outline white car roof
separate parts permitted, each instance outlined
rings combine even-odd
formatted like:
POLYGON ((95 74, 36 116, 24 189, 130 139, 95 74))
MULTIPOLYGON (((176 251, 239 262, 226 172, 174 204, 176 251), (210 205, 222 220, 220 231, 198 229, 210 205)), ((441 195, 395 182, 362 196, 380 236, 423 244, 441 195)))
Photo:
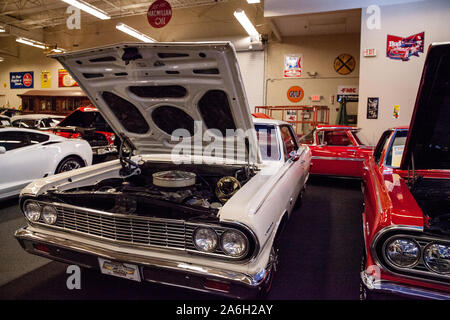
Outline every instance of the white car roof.
POLYGON ((38 130, 30 129, 15 127, 3 127, 5 128, 0 128, 0 132, 12 131, 25 132, 36 133, 46 135, 52 138, 59 138, 66 139, 64 138, 59 136, 51 133, 49 132, 38 130))
POLYGON ((288 125, 291 124, 285 121, 275 119, 257 118, 253 118, 254 125, 255 124, 264 124, 281 125, 288 125))
POLYGON ((37 119, 54 118, 58 118, 62 119, 66 117, 62 116, 49 114, 28 114, 26 115, 18 115, 11 117, 11 121, 19 120, 24 119, 37 119))

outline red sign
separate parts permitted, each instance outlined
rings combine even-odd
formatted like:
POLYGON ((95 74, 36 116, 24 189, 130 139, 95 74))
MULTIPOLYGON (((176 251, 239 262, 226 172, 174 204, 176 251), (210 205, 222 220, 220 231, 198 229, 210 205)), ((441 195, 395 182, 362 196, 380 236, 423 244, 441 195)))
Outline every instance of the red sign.
POLYGON ((419 57, 419 53, 424 53, 424 32, 420 32, 422 33, 415 34, 408 37, 402 37, 391 35, 387 35, 387 41, 386 56, 391 59, 396 59, 404 61, 408 61, 411 56, 419 57))
POLYGON ((24 73, 23 80, 23 85, 26 87, 30 87, 33 83, 33 78, 31 74, 30 73, 26 73, 25 75, 24 73))
POLYGON ((58 87, 78 87, 78 85, 77 83, 65 69, 59 69, 58 72, 58 87))
POLYGON ((147 18, 150 25, 155 28, 159 28, 163 27, 168 24, 172 16, 172 10, 171 6, 167 1, 163 0, 158 0, 151 4, 147 13, 147 18))
POLYGON ((311 101, 314 102, 320 102, 321 98, 321 96, 319 95, 312 95, 311 97, 311 101))
POLYGON ((372 48, 373 49, 365 49, 364 54, 365 57, 375 57, 376 55, 376 49, 372 48))

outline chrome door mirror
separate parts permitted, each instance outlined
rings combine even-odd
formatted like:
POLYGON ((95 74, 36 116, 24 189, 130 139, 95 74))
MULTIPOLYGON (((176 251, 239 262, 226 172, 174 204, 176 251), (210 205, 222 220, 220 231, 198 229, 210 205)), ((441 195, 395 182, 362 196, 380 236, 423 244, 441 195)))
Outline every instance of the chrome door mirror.
POLYGON ((6 148, 2 146, 0 146, 0 154, 2 154, 6 153, 6 148))
POLYGON ((300 157, 300 155, 297 151, 293 150, 295 151, 291 151, 289 154, 289 159, 293 161, 297 161, 300 157))

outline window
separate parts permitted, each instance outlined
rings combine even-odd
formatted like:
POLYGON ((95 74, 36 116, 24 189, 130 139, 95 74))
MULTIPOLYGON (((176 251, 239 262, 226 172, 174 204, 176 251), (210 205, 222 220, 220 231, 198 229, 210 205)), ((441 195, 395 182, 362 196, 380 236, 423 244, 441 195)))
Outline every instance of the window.
POLYGON ((255 125, 255 128, 260 149, 261 156, 263 160, 280 160, 280 152, 278 142, 276 136, 276 130, 274 126, 268 125, 255 125))
POLYGON ((112 132, 112 130, 106 122, 103 117, 99 112, 94 111, 84 112, 77 110, 68 116, 62 121, 59 124, 59 126, 64 127, 72 126, 86 128, 94 128, 98 131, 112 132))
POLYGON ((5 132, 0 132, 0 146, 6 147, 4 148, 8 151, 28 146, 34 144, 42 143, 48 140, 50 138, 46 135, 35 133, 22 132, 12 131, 7 131, 5 132))
POLYGON ((314 139, 315 129, 309 133, 301 138, 299 142, 303 144, 312 144, 314 143, 314 139))
POLYGON ((297 150, 298 146, 295 137, 291 128, 285 125, 284 126, 280 126, 280 129, 283 142, 286 153, 285 155, 285 159, 288 159, 291 152, 297 150))
POLYGON ((381 158, 384 147, 388 140, 392 132, 391 130, 387 130, 389 131, 385 131, 381 137, 374 151, 374 159, 377 164, 379 163, 381 158))
POLYGON ((359 130, 355 130, 351 132, 353 133, 352 134, 356 141, 359 145, 367 145, 367 144, 364 139, 363 140, 361 134, 359 130))
POLYGON ((393 141, 386 155, 385 162, 386 166, 394 167, 395 168, 399 168, 400 166, 406 140, 408 131, 407 133, 406 129, 405 131, 399 131, 397 132, 393 141))
POLYGON ((12 126, 16 127, 29 128, 36 128, 37 124, 37 120, 33 119, 19 119, 21 120, 16 120, 12 122, 12 126))
POLYGON ((324 134, 324 144, 331 146, 350 146, 353 144, 352 143, 347 134, 345 131, 325 131, 324 134))

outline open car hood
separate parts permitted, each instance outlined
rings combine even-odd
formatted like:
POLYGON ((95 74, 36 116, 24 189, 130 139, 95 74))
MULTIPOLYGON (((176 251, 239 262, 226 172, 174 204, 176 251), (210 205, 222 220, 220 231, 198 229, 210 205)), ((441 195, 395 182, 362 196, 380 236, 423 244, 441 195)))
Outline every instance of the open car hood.
POLYGON ((429 47, 423 71, 418 93, 402 160, 401 168, 405 170, 409 169, 424 170, 429 169, 450 170, 450 43, 440 43, 438 44, 433 44, 429 47))
MULTIPOLYGON (((119 44, 50 56, 59 61, 70 73, 118 135, 127 139, 134 145, 137 154, 169 154, 184 136, 184 142, 191 145, 191 154, 199 155, 203 154, 218 157, 238 159, 255 163, 260 163, 260 155, 252 120, 243 85, 234 48, 230 42, 216 42, 212 43, 139 43, 119 44), (213 141, 225 147, 219 152, 209 144, 213 141), (182 129, 177 132, 178 141, 172 141, 171 135, 175 129, 182 129), (208 135, 206 139, 201 139, 207 129, 215 129, 212 135, 208 135), (248 134, 245 139, 238 138, 240 129, 248 134), (233 129, 235 133, 231 137, 225 133, 229 129, 233 129), (225 140, 221 136, 229 136, 225 140)), ((185 147, 180 154, 187 155, 185 147)))

